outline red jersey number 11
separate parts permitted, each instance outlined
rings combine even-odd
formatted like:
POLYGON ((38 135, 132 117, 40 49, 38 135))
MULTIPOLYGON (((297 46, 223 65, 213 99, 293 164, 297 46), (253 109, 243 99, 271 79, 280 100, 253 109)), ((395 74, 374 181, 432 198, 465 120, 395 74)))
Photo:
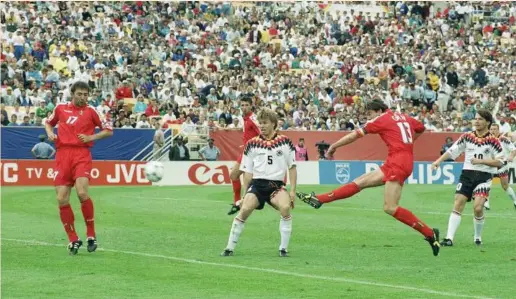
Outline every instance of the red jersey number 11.
POLYGON ((412 144, 413 142, 413 140, 410 126, 408 122, 397 122, 397 124, 400 130, 403 142, 406 144, 412 144))

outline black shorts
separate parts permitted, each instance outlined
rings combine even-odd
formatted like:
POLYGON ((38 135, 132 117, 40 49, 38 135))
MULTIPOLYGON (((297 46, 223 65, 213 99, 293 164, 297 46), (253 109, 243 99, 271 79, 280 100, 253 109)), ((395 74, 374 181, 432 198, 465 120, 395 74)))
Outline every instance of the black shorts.
POLYGON ((271 203, 270 201, 276 194, 278 192, 285 189, 284 187, 285 185, 283 181, 274 181, 262 179, 253 179, 251 182, 249 187, 246 193, 254 194, 258 198, 259 204, 257 210, 262 210, 266 202, 270 205, 271 203))
POLYGON ((493 174, 490 173, 471 170, 463 170, 460 177, 459 182, 456 187, 456 194, 461 194, 467 197, 469 203, 473 198, 479 196, 483 197, 488 198, 491 186, 493 174))

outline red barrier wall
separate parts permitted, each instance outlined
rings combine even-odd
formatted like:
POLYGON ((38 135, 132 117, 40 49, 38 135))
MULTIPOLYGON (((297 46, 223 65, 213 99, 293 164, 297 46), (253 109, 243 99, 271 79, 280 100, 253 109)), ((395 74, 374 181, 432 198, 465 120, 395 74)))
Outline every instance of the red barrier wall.
MULTIPOLYGON (((387 148, 378 135, 367 135, 354 143, 338 150, 335 156, 335 160, 385 160, 387 153, 387 148)), ((424 133, 415 142, 415 147, 414 152, 416 161, 427 161, 432 162, 440 156, 441 149, 447 137, 451 137, 455 140, 459 138, 460 133, 424 133)), ((339 139, 347 133, 339 132, 297 131, 281 131, 281 133, 289 137, 296 145, 301 137, 305 139, 305 144, 307 147, 310 160, 317 160, 318 156, 315 144, 323 140, 327 143, 331 144, 339 139)), ((221 156, 220 160, 236 160, 241 153, 243 144, 241 131, 216 131, 211 133, 211 137, 215 140, 215 145, 221 150, 221 156)))

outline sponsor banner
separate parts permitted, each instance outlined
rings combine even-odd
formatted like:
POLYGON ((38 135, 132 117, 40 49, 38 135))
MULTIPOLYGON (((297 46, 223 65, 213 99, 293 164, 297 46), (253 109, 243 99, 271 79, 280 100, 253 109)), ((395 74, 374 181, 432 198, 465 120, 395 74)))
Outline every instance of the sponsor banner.
MULTIPOLYGON (((224 161, 220 162, 208 162, 204 161, 194 162, 185 162, 180 161, 176 162, 164 162, 165 174, 163 178, 160 182, 154 183, 154 185, 167 186, 190 185, 231 185, 230 172, 235 162, 224 161)), ((298 162, 297 167, 297 171, 298 175, 297 180, 297 184, 319 184, 319 166, 318 162, 298 162)))
MULTIPOLYGON (((55 161, 49 160, 2 160, 0 168, 0 180, 2 186, 53 186, 55 161)), ((145 177, 143 169, 145 163, 140 162, 120 161, 93 161, 93 167, 90 174, 91 178, 90 184, 99 186, 114 185, 152 185, 145 177)))
MULTIPOLYGON (((320 161, 320 184, 345 184, 352 181, 362 175, 380 168, 382 161, 364 161, 360 162, 352 161, 320 161)), ((414 167, 412 175, 406 181, 407 184, 457 184, 459 179, 462 168, 462 163, 453 162, 449 163, 442 163, 440 168, 436 170, 432 170, 431 163, 423 162, 414 162, 414 167)))

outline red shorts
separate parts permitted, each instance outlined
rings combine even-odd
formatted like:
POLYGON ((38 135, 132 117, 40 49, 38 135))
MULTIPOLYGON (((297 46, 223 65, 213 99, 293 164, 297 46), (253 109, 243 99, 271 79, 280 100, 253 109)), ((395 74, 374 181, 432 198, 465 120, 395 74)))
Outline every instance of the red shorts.
POLYGON ((73 148, 61 148, 57 150, 56 157, 56 167, 54 171, 55 174, 54 179, 54 186, 74 186, 76 179, 80 177, 85 177, 89 179, 92 168, 92 159, 90 151, 88 147, 75 147, 73 148))
POLYGON ((403 165, 399 165, 392 163, 384 163, 380 168, 382 171, 384 175, 383 181, 384 183, 390 181, 396 181, 400 183, 402 187, 407 178, 411 175, 413 170, 413 166, 403 165))

